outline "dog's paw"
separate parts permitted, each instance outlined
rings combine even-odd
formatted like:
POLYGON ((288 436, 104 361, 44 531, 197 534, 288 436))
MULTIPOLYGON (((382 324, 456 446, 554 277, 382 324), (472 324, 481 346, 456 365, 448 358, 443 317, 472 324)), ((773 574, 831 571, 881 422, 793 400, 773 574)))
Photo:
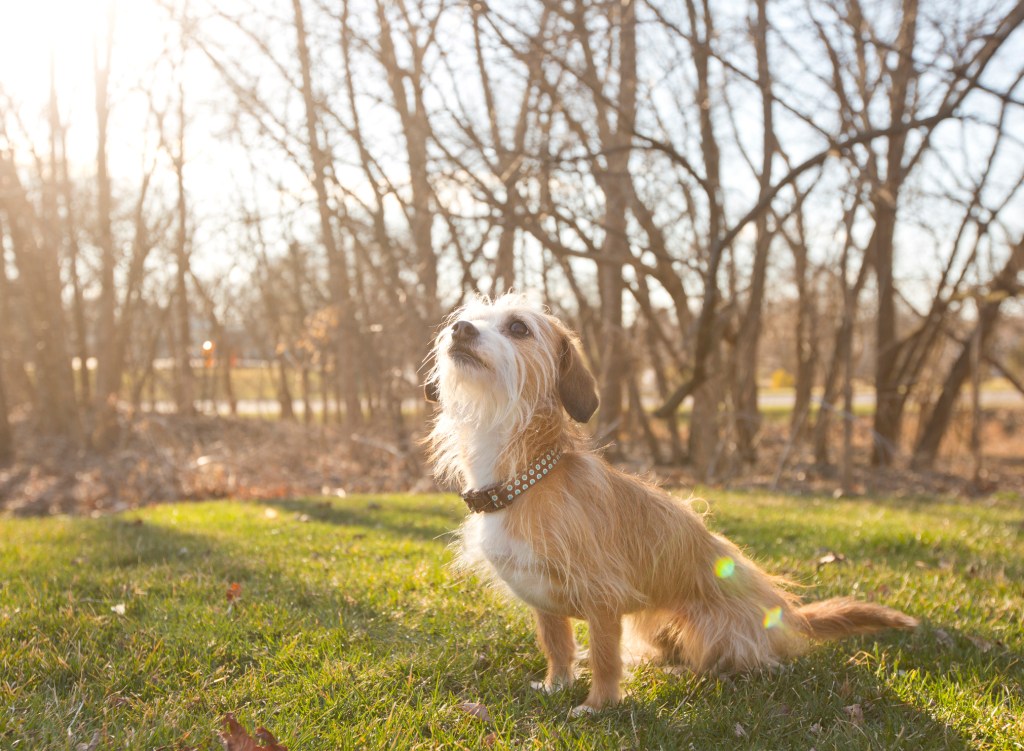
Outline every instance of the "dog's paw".
POLYGON ((571 718, 577 718, 596 714, 599 711, 593 707, 586 704, 582 704, 575 707, 570 711, 569 716, 571 718))
POLYGON ((531 681, 530 684, 531 688, 542 693, 549 695, 556 693, 566 688, 571 685, 571 682, 561 681, 555 681, 550 683, 545 681, 531 681))

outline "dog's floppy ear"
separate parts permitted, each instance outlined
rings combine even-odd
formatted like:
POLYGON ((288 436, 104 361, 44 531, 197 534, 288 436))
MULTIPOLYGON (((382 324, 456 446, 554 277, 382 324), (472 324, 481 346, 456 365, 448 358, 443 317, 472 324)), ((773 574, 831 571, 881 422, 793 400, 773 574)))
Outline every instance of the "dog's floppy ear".
POLYGON ((575 345, 568 336, 562 338, 560 358, 558 388, 560 400, 571 418, 580 423, 588 422, 598 407, 599 401, 595 379, 583 364, 582 359, 575 345))

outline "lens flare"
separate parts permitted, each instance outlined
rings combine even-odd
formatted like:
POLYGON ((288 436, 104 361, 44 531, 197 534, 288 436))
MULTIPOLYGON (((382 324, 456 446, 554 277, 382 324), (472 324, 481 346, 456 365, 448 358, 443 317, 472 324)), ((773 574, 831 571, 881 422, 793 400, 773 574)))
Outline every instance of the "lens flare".
POLYGON ((732 576, 735 570, 735 562, 730 556, 725 556, 717 559, 714 565, 715 575, 719 578, 723 579, 732 576))
POLYGON ((764 629, 772 629, 782 624, 782 613, 780 605, 766 610, 763 622, 764 629))

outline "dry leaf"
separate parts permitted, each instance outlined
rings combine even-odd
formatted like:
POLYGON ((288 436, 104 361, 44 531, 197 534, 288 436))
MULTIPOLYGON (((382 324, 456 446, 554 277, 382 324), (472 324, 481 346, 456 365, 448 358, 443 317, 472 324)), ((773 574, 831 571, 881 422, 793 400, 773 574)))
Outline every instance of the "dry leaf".
POLYGON ((226 598, 228 603, 233 603, 241 599, 242 593, 242 588, 240 584, 236 582, 232 582, 228 587, 226 591, 226 598))
POLYGON ((125 615, 126 611, 126 607, 125 603, 117 603, 109 609, 116 614, 121 616, 125 615))
POLYGON ((890 590, 888 586, 884 583, 867 593, 867 599, 870 601, 876 601, 880 596, 884 596, 888 594, 890 590))
POLYGON ((287 751, 286 747, 278 743, 276 739, 269 731, 262 727, 258 727, 255 732, 255 738, 251 736, 237 720, 232 713, 228 713, 221 719, 222 730, 218 732, 218 737, 226 751, 287 751))
POLYGON ((490 722, 491 718, 488 709, 483 704, 470 702, 459 703, 456 708, 472 716, 485 722, 490 722))
POLYGON ((943 629, 936 629, 934 630, 936 641, 943 647, 949 649, 953 648, 954 644, 954 641, 951 635, 943 629))
POLYGON ((978 636, 967 635, 967 639, 979 650, 983 653, 987 653, 993 649, 997 644, 978 636))
POLYGON ((859 726, 863 724, 864 720, 864 716, 863 709, 861 704, 855 704, 844 707, 844 711, 852 724, 859 726))
POLYGON ((99 744, 101 739, 101 734, 99 730, 96 730, 89 742, 81 742, 76 745, 75 751, 95 751, 99 748, 99 744))
POLYGON ((746 737, 747 733, 744 727, 741 723, 737 722, 734 727, 734 734, 736 738, 742 738, 746 737))
POLYGON ((817 569, 819 569, 826 565, 834 563, 844 563, 848 561, 844 554, 833 551, 829 551, 817 560, 817 569))
POLYGON ((496 743, 497 739, 496 733, 492 732, 483 738, 483 743, 486 747, 490 748, 496 743))

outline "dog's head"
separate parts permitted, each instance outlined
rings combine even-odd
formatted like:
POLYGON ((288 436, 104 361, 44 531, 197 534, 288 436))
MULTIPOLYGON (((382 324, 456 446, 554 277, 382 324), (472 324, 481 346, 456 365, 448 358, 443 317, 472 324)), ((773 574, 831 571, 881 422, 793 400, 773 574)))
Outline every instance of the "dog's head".
POLYGON ((544 408, 556 408, 559 403, 573 420, 585 424, 599 406, 595 380, 582 362, 575 336, 561 321, 528 302, 522 295, 506 294, 493 301, 481 299, 470 302, 451 314, 436 339, 433 350, 434 365, 425 385, 426 398, 439 402, 446 413, 458 413, 488 422, 527 417, 544 408))

